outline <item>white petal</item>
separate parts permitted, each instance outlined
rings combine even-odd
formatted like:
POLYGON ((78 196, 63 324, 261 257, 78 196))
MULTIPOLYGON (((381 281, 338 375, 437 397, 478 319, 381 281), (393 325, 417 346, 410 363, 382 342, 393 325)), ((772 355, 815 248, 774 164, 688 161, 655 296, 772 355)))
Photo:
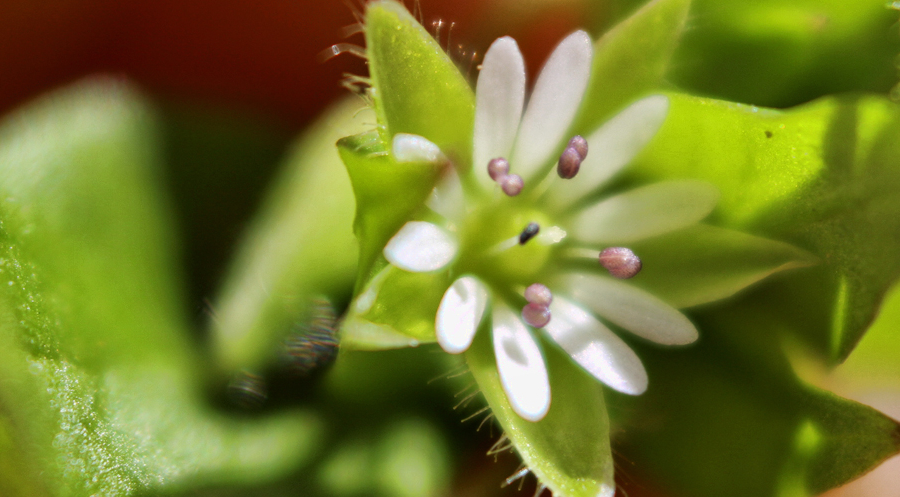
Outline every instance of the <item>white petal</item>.
POLYGON ((550 404, 550 389, 546 367, 540 350, 534 338, 516 314, 503 304, 499 304, 494 307, 493 318, 493 340, 498 371, 503 388, 514 411, 523 418, 529 421, 538 421, 546 415, 550 404))
POLYGON ((563 40, 554 51, 542 69, 537 80, 522 121, 511 161, 511 170, 527 180, 542 166, 548 162, 552 153, 566 140, 565 136, 579 107, 589 79, 592 57, 592 46, 590 36, 585 31, 576 31, 563 40))
POLYGON ((450 286, 443 296, 436 317, 436 329, 437 341, 446 352, 456 354, 467 350, 471 343, 482 319, 488 299, 488 293, 486 287, 477 279, 471 276, 467 276, 458 279, 450 286))
POLYGON ((392 150, 394 157, 397 162, 425 162, 432 163, 445 162, 446 158, 437 145, 423 137, 418 135, 403 133, 398 133, 393 137, 392 146, 392 150))
POLYGON ((653 138, 665 120, 669 107, 669 101, 666 96, 654 95, 643 99, 631 105, 608 121, 601 127, 587 138, 589 151, 576 177, 572 180, 556 182, 551 190, 555 202, 560 205, 567 205, 580 200, 583 196, 596 190, 633 160, 653 138))
POLYGON ((694 342, 698 337, 698 332, 692 323, 679 311, 652 295, 627 283, 609 278, 584 274, 574 274, 566 277, 562 284, 570 297, 586 306, 599 316, 637 335, 657 343, 668 345, 682 345, 694 342))
POLYGON ((462 221, 465 214, 465 200, 463 188, 458 174, 455 169, 451 167, 434 189, 427 202, 428 207, 445 218, 452 221, 458 222, 462 221))
POLYGON ((509 158, 519 125, 523 110, 525 90, 525 68, 523 59, 515 40, 509 37, 503 37, 494 41, 485 54, 476 87, 476 103, 474 129, 474 172, 482 185, 493 187, 493 182, 487 174, 487 165, 490 160, 497 157, 509 158))
POLYGON ((557 296, 551 304, 552 319, 544 328, 554 341, 558 344, 579 364, 596 378, 617 391, 632 395, 640 395, 646 390, 648 382, 647 374, 639 358, 626 343, 589 313, 575 304, 557 296))
POLYGON ((636 189, 607 199, 589 207, 577 214, 572 224, 573 236, 580 241, 600 243, 617 242, 631 242, 677 230, 700 221, 712 212, 719 198, 719 192, 714 186, 706 182, 695 180, 678 180, 657 183, 636 189))
POLYGON ((431 223, 419 221, 410 221, 405 224, 385 246, 383 253, 387 260, 396 267, 413 272, 425 272, 438 270, 452 261, 457 252, 458 245, 456 240, 450 233, 431 223))

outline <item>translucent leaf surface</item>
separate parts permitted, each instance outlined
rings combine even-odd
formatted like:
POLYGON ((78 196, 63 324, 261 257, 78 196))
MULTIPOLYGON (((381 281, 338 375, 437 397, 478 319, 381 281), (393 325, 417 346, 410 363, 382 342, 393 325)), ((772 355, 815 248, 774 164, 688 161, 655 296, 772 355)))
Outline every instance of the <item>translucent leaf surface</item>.
POLYGON ((691 97, 674 96, 668 120, 632 172, 641 179, 681 177, 702 178, 715 184, 723 194, 716 212, 718 224, 791 243, 820 257, 824 264, 770 293, 772 307, 783 307, 783 314, 794 330, 832 359, 839 362, 848 355, 874 317, 884 292, 900 273, 900 259, 894 256, 900 237, 900 170, 897 166, 900 155, 900 109, 893 103, 878 97, 828 98, 784 112, 691 97))
POLYGON ((0 483, 4 495, 133 495, 221 482, 254 482, 280 474, 304 460, 315 445, 319 423, 310 413, 295 413, 251 422, 231 421, 205 405, 197 390, 197 355, 187 343, 186 319, 181 309, 165 199, 160 195, 153 114, 130 89, 112 81, 93 81, 50 96, 9 117, 0 127, 0 270, 4 284, 0 293, 0 344, 3 381, 0 385, 0 473, 16 473, 20 479, 0 483))

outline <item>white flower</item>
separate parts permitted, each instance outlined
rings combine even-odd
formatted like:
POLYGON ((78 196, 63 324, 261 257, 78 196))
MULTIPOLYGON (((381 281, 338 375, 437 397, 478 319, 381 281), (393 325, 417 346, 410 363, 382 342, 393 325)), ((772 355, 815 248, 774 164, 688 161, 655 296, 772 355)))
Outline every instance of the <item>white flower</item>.
MULTIPOLYGON (((592 56, 591 39, 580 30, 563 39, 541 71, 525 111, 525 72, 523 59, 515 41, 507 36, 496 40, 485 55, 476 90, 473 169, 464 171, 451 170, 435 191, 428 205, 443 221, 411 221, 402 227, 382 250, 390 265, 411 272, 448 271, 454 279, 442 298, 435 320, 437 339, 443 349, 453 354, 467 350, 490 308, 494 350, 501 383, 514 410, 525 419, 539 421, 547 412, 551 403, 548 373, 536 335, 539 328, 588 372, 615 390, 634 395, 645 392, 649 380, 639 357, 602 322, 607 321, 648 340, 665 345, 688 344, 697 339, 697 330, 682 313, 646 292, 605 274, 604 267, 618 277, 630 277, 640 269, 640 261, 627 249, 610 245, 628 243, 680 229, 700 221, 712 211, 719 196, 714 186, 698 181, 673 181, 654 184, 595 201, 598 188, 617 173, 646 145, 662 124, 668 109, 668 98, 655 95, 632 104, 586 139, 566 137, 588 84, 592 56), (557 164, 552 154, 564 149, 557 164)), ((420 136, 396 134, 392 151, 398 161, 445 160, 436 146, 420 136)))

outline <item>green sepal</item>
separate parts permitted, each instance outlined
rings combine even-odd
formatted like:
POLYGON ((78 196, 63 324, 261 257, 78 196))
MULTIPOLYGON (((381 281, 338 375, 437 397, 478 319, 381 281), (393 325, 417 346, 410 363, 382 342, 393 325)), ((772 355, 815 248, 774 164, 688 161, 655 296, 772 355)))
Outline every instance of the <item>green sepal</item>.
POLYGON ((725 495, 737 497, 812 496, 857 478, 900 450, 900 424, 871 408, 800 382, 779 345, 780 319, 746 298, 733 305, 723 306, 694 317, 703 333, 697 345, 683 351, 636 345, 651 380, 649 390, 640 397, 614 396, 608 400, 622 430, 621 449, 626 458, 636 462, 646 477, 663 484, 673 496, 709 497, 725 495))
POLYGON ((804 272, 802 279, 787 280, 780 296, 771 300, 773 307, 781 307, 785 318, 793 323, 793 330, 835 363, 846 358, 872 321, 885 291, 900 276, 900 259, 893 256, 900 243, 900 168, 896 167, 900 153, 900 107, 880 97, 827 98, 785 112, 681 95, 671 95, 671 109, 662 130, 629 170, 630 178, 641 182, 682 177, 702 178, 718 186, 722 194, 713 223, 787 242, 811 252, 824 261, 816 271, 804 272), (795 302, 803 302, 804 311, 798 313, 795 302))
POLYGON ((615 112, 661 86, 686 23, 690 6, 690 0, 652 0, 626 19, 614 27, 595 42, 590 82, 574 126, 577 132, 586 133, 597 128, 615 112))
POLYGON ((616 486, 613 477, 614 469, 609 438, 609 423, 601 385, 576 365, 562 351, 551 345, 544 348, 551 389, 551 404, 547 415, 538 422, 526 421, 513 411, 501 384, 495 360, 490 331, 487 326, 482 326, 470 348, 465 353, 466 361, 496 419, 531 472, 556 495, 571 497, 612 497, 616 486))
POLYGON ((424 162, 399 162, 394 159, 376 132, 372 131, 340 139, 337 144, 339 153, 349 174, 356 200, 357 210, 353 226, 355 235, 359 241, 360 251, 356 288, 357 294, 379 269, 376 265, 386 244, 394 234, 422 208, 442 170, 442 165, 424 162))
POLYGON ((451 282, 449 273, 445 271, 430 273, 412 273, 390 266, 382 257, 379 272, 358 295, 351 305, 342 327, 343 344, 350 347, 370 350, 414 346, 435 341, 435 317, 441 300, 451 282))
POLYGON ((631 282, 679 308, 691 307, 717 301, 731 297, 742 290, 778 272, 817 264, 821 261, 811 253, 786 243, 751 235, 743 232, 706 225, 696 225, 673 233, 634 243, 630 248, 642 259, 643 269, 631 282))
POLYGON ((474 95, 469 84, 439 44, 400 3, 388 0, 369 2, 365 15, 365 29, 368 64, 372 88, 370 92, 380 126, 378 131, 385 143, 389 143, 396 133, 408 133, 422 136, 439 146, 446 156, 464 170, 471 165, 474 113, 474 95))
POLYGON ((181 294, 172 241, 172 225, 163 191, 156 115, 131 87, 111 80, 95 80, 52 94, 9 116, 0 126, 0 281, 0 378, 0 474, 16 474, 16 481, 0 483, 3 496, 40 495, 72 496, 156 494, 231 483, 249 484, 284 474, 306 460, 318 443, 319 421, 313 414, 292 412, 252 421, 232 420, 213 410, 199 392, 202 358, 190 347, 188 319, 178 304, 181 294))

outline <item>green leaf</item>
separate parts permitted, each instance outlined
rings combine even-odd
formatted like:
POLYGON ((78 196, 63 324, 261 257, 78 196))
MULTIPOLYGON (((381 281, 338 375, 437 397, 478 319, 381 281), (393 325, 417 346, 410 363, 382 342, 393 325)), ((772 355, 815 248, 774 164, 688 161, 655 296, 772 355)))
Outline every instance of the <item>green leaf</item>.
POLYGON ((342 136, 362 131, 372 114, 361 112, 362 103, 348 100, 333 107, 297 141, 261 210, 241 244, 217 302, 217 319, 212 321, 215 352, 221 369, 228 373, 243 369, 255 370, 266 365, 293 324, 309 317, 313 299, 323 296, 333 301, 344 301, 355 276, 359 251, 352 230, 355 202, 351 184, 333 143, 342 136))
POLYGON ((471 165, 474 112, 474 95, 469 84, 443 49, 401 4, 389 0, 368 3, 365 18, 367 56, 372 87, 371 95, 377 115, 383 142, 388 143, 396 133, 409 133, 423 136, 440 147, 443 152, 463 170, 471 165))
POLYGON ((637 470, 666 486, 672 496, 708 497, 726 495, 737 497, 794 496, 815 495, 860 476, 900 449, 900 425, 874 409, 800 383, 780 351, 771 347, 781 323, 761 306, 743 301, 740 305, 725 306, 699 316, 699 328, 705 332, 697 346, 681 351, 640 346, 639 352, 648 370, 651 388, 641 397, 615 396, 609 400, 612 412, 623 413, 620 420, 624 457, 636 463, 637 470), (709 333, 715 328, 727 328, 729 333, 709 333))
POLYGON ((230 420, 215 412, 198 396, 199 356, 189 345, 186 317, 181 311, 169 217, 160 187, 155 117, 131 88, 107 79, 81 84, 50 96, 9 117, 0 127, 0 282, 0 370, 0 474, 18 474, 20 479, 0 484, 4 495, 130 495, 170 491, 224 482, 253 483, 285 472, 311 456, 320 422, 310 413, 295 413, 249 422, 230 420))
POLYGON ((714 222, 723 226, 789 242, 820 257, 825 262, 814 271, 802 272, 771 293, 770 305, 783 308, 783 315, 800 335, 835 362, 847 357, 874 317, 884 293, 900 274, 900 259, 893 256, 900 243, 900 152, 900 107, 880 97, 828 98, 785 112, 673 94, 667 123, 631 170, 631 178, 640 181, 677 177, 701 178, 716 184, 722 194, 714 222), (796 301, 806 307, 798 313, 796 301))
POLYGON ((635 243, 631 248, 641 257, 643 268, 640 274, 630 281, 677 307, 691 307, 725 299, 777 272, 814 265, 820 262, 814 255, 789 244, 755 236, 742 232, 705 225, 696 225, 689 228, 651 239, 635 243))
POLYGON ((470 370, 497 420, 532 473, 556 495, 571 497, 587 496, 594 497, 601 496, 610 497, 614 494, 613 464, 609 442, 609 424, 601 386, 596 380, 578 367, 563 353, 554 346, 546 347, 544 351, 550 378, 551 404, 548 414, 538 422, 525 421, 513 411, 502 388, 496 366, 489 329, 483 325, 465 356, 470 370))
POLYGON ((338 142, 338 150, 350 176, 357 205, 356 217, 353 226, 360 245, 360 257, 357 284, 357 293, 380 269, 376 264, 382 257, 382 250, 390 239, 414 214, 422 209, 441 171, 439 165, 422 162, 396 162, 374 131, 344 138, 338 142))
POLYGON ((648 93, 659 88, 668 69, 670 61, 684 29, 690 5, 690 0, 652 0, 605 34, 595 44, 590 83, 576 121, 575 129, 580 133, 595 129, 615 112, 648 93))

